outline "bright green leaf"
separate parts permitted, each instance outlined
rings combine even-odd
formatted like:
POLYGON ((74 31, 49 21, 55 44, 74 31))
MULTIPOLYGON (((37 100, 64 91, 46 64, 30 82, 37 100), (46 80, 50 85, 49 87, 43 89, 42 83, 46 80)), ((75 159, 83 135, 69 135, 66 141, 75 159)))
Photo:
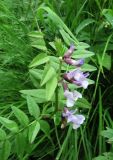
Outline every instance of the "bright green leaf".
POLYGON ((8 129, 13 132, 18 132, 18 130, 19 130, 17 125, 16 122, 13 121, 3 117, 0 117, 0 123, 1 123, 8 129))
POLYGON ((88 64, 84 64, 81 68, 82 71, 86 71, 91 72, 97 70, 97 68, 93 66, 88 64))
POLYGON ((57 77, 55 76, 49 80, 46 84, 46 99, 49 101, 52 97, 54 93, 57 86, 57 77))
POLYGON ((82 99, 78 99, 77 103, 76 101, 76 106, 80 108, 88 108, 88 110, 91 106, 91 104, 84 98, 80 98, 82 99))
POLYGON ((29 120, 27 115, 22 111, 18 108, 14 106, 12 106, 12 111, 13 109, 14 114, 20 123, 21 124, 25 126, 27 126, 29 124, 29 120))
POLYGON ((37 122, 34 122, 31 126, 30 124, 29 131, 29 142, 32 143, 33 143, 40 129, 40 123, 36 121, 37 122))
POLYGON ((35 101, 31 96, 27 96, 27 101, 29 113, 37 119, 38 117, 39 119, 40 111, 39 106, 38 105, 35 101))
POLYGON ((33 89, 29 90, 22 90, 19 92, 27 96, 31 96, 34 97, 37 103, 42 103, 47 101, 46 98, 46 91, 43 89, 33 89), (43 96, 42 97, 42 95, 43 95, 43 96))
POLYGON ((74 51, 74 52, 72 56, 74 58, 78 58, 76 59, 83 57, 81 58, 85 58, 93 56, 95 54, 93 52, 85 50, 80 50, 82 49, 78 50, 74 51))
POLYGON ((103 9, 102 14, 106 17, 107 21, 112 25, 113 28, 113 10, 111 9, 103 9))
POLYGON ((50 66, 47 71, 47 69, 45 69, 42 77, 41 86, 43 85, 53 77, 54 77, 56 73, 54 68, 50 66))
POLYGON ((54 121, 55 125, 59 125, 61 122, 61 112, 56 112, 56 114, 54 114, 54 121))
POLYGON ((49 61, 49 57, 44 53, 40 53, 42 54, 38 54, 32 61, 29 66, 31 69, 31 67, 35 67, 45 63, 48 61, 49 61))

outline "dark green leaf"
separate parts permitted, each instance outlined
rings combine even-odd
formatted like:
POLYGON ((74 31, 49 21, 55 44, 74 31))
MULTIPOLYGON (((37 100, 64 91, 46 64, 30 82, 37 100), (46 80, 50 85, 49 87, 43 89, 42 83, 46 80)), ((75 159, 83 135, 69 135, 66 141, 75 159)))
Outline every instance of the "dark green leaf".
POLYGON ((4 142, 2 146, 2 149, 0 155, 1 160, 7 160, 10 154, 11 148, 11 143, 7 140, 5 141, 4 142))

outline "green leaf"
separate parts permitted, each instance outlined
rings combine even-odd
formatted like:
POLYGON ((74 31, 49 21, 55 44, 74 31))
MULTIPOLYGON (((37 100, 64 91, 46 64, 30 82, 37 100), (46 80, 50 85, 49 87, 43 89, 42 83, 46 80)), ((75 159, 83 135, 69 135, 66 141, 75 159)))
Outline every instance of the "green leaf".
POLYGON ((37 69, 30 69, 29 72, 36 80, 40 80, 42 77, 43 70, 37 69))
POLYGON ((32 96, 34 97, 37 103, 42 103, 47 101, 46 98, 46 93, 45 89, 33 89, 29 90, 21 90, 20 93, 21 93, 27 96, 27 95, 32 96), (43 96, 42 97, 42 95, 43 95, 43 96))
POLYGON ((107 21, 112 25, 113 28, 113 10, 111 9, 103 9, 102 14, 106 17, 107 21))
POLYGON ((40 111, 39 107, 35 101, 31 96, 27 96, 27 101, 29 113, 37 119, 38 117, 39 119, 40 111))
POLYGON ((81 68, 82 71, 86 71, 91 72, 97 70, 97 68, 93 66, 88 64, 84 64, 81 68))
POLYGON ((106 53, 102 61, 102 55, 97 54, 98 61, 101 67, 102 66, 103 66, 108 70, 112 69, 111 68, 112 63, 111 59, 111 55, 109 55, 106 53))
POLYGON ((55 125, 59 125, 61 122, 61 112, 56 112, 56 114, 54 114, 54 121, 55 125))
POLYGON ((103 154, 104 155, 96 157, 91 160, 113 160, 113 153, 111 152, 107 152, 103 153, 103 154))
POLYGON ((87 43, 81 42, 80 41, 76 47, 77 51, 78 50, 86 49, 90 47, 87 43))
POLYGON ((12 109, 14 114, 20 123, 21 124, 24 126, 27 126, 29 124, 29 120, 27 115, 22 111, 18 108, 14 106, 12 106, 12 109))
POLYGON ((30 37, 40 38, 38 39, 43 39, 43 35, 44 36, 42 32, 37 31, 33 31, 28 34, 30 37))
POLYGON ((45 45, 44 41, 40 41, 41 44, 39 46, 39 41, 36 41, 32 43, 32 47, 45 51, 48 49, 45 47, 45 45))
POLYGON ((76 34, 77 34, 87 26, 90 24, 95 22, 95 20, 91 19, 86 19, 82 21, 79 25, 76 30, 76 34))
POLYGON ((107 160, 109 159, 105 159, 107 158, 103 156, 99 156, 92 159, 95 160, 107 160))
POLYGON ((76 59, 83 57, 81 58, 85 58, 90 57, 94 55, 94 53, 83 49, 81 50, 82 49, 74 51, 73 55, 71 56, 74 58, 78 58, 76 59))
POLYGON ((113 129, 111 129, 107 127, 107 129, 102 131, 101 131, 100 135, 101 133, 101 136, 108 138, 113 138, 113 129))
POLYGON ((84 98, 80 98, 82 99, 78 99, 76 103, 76 106, 80 108, 88 108, 88 110, 91 106, 91 104, 84 98))
POLYGON ((10 154, 11 148, 11 143, 7 140, 5 141, 4 142, 2 146, 2 149, 0 155, 0 156, 2 159, 3 160, 7 160, 10 154))
POLYGON ((16 122, 13 121, 3 117, 0 117, 0 123, 1 123, 8 129, 13 132, 18 132, 18 130, 19 130, 17 125, 16 122))
POLYGON ((57 86, 57 77, 55 76, 49 80, 46 84, 46 98, 48 102, 52 97, 54 93, 57 86))
POLYGON ((23 132, 19 133, 18 133, 15 138, 15 151, 20 159, 22 159, 24 155, 25 149, 26 151, 27 143, 27 138, 26 137, 28 136, 25 137, 23 132))
POLYGON ((34 121, 32 125, 30 125, 29 130, 29 142, 32 143, 33 143, 40 129, 40 123, 36 121, 35 123, 34 121))
POLYGON ((38 54, 32 61, 29 66, 31 69, 31 67, 35 67, 45 63, 49 61, 49 57, 44 53, 40 53, 42 54, 38 54))
POLYGON ((0 140, 2 140, 6 139, 6 134, 4 130, 0 128, 0 140))
POLYGON ((43 85, 53 77, 54 77, 56 73, 54 68, 50 66, 48 67, 50 68, 45 68, 44 72, 42 77, 41 86, 43 85))
POLYGON ((87 78, 89 85, 94 84, 95 84, 95 81, 87 78))
POLYGON ((74 43, 74 40, 68 35, 70 34, 67 34, 63 29, 61 30, 62 29, 59 30, 63 38, 65 43, 68 45, 70 45, 70 41, 72 43, 74 43))
POLYGON ((50 133, 50 127, 47 121, 41 120, 39 121, 40 125, 40 129, 48 136, 50 133))
POLYGON ((33 31, 29 33, 30 38, 32 42, 31 43, 32 46, 38 49, 42 50, 47 51, 47 50, 44 39, 43 33, 39 31, 33 31))

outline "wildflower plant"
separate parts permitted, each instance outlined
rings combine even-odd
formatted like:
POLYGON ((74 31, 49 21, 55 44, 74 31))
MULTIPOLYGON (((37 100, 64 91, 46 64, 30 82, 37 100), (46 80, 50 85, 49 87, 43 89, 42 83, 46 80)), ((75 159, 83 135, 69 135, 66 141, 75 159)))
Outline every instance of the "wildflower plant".
POLYGON ((72 65, 76 67, 74 70, 70 71, 69 71, 63 75, 63 80, 61 81, 63 81, 64 95, 65 96, 67 100, 66 101, 66 108, 65 106, 64 111, 62 115, 67 121, 68 122, 72 122, 73 126, 73 129, 77 129, 84 121, 85 120, 85 116, 77 114, 75 116, 74 113, 75 113, 77 109, 76 107, 75 111, 68 110, 68 108, 70 108, 74 106, 76 101, 79 99, 77 98, 82 98, 82 94, 75 90, 73 91, 69 91, 70 89, 68 87, 67 82, 77 85, 80 87, 83 87, 85 90, 88 86, 88 80, 85 78, 90 74, 86 73, 83 73, 80 69, 80 65, 81 67, 84 63, 84 59, 77 60, 73 60, 71 57, 71 55, 72 55, 75 48, 73 45, 71 45, 67 52, 64 54, 63 58, 64 62, 70 65, 72 65))
MULTIPOLYGON (((1 125, 0 134, 1 141, 0 146, 0 156, 5 157, 4 160, 8 159, 10 155, 14 160, 16 156, 19 160, 25 159, 29 159, 29 158, 37 148, 40 150, 40 143, 45 145, 46 140, 43 140, 47 138, 48 141, 47 146, 51 146, 53 151, 56 149, 56 145, 53 140, 51 136, 55 132, 60 149, 60 144, 58 139, 57 128, 58 126, 61 132, 63 128, 67 128, 68 124, 71 125, 74 130, 78 129, 84 122, 87 115, 84 112, 84 108, 90 109, 88 108, 91 106, 84 103, 88 101, 82 96, 81 88, 87 89, 90 84, 95 82, 89 79, 88 78, 89 74, 88 72, 96 70, 94 66, 84 63, 90 61, 90 57, 94 55, 94 53, 88 50, 89 46, 85 43, 79 42, 76 38, 64 23, 49 7, 40 6, 37 12, 37 17, 39 14, 43 14, 42 10, 46 12, 49 20, 54 22, 54 26, 56 26, 60 35, 57 38, 45 41, 44 33, 40 30, 31 32, 27 35, 30 43, 30 49, 34 48, 33 53, 34 58, 31 61, 29 65, 29 81, 27 81, 28 87, 23 87, 20 91, 21 95, 20 102, 14 104, 10 106, 10 110, 11 114, 5 111, 2 112, 6 114, 5 118, 1 112, 0 121, 1 125), (69 46, 72 41, 73 45, 69 46), (12 148, 13 144, 15 146, 12 148), (82 113, 79 111, 82 110, 82 113)), ((42 151, 47 154, 46 150, 42 151)), ((33 21, 33 27, 34 25, 34 19, 33 21)))
MULTIPOLYGON (((38 103, 48 102, 48 103, 52 102, 52 107, 46 109, 46 111, 44 108, 42 119, 44 115, 51 118, 55 119, 54 120, 55 125, 60 125, 62 129, 63 128, 65 128, 61 126, 66 126, 68 123, 72 125, 73 129, 78 129, 85 120, 85 115, 83 115, 79 113, 79 109, 77 105, 77 101, 81 99, 82 99, 82 94, 77 90, 81 88, 86 89, 87 89, 88 85, 92 83, 92 80, 91 82, 86 78, 90 75, 89 74, 88 72, 84 72, 82 67, 83 67, 85 62, 85 58, 73 58, 73 55, 76 55, 77 50, 76 45, 70 45, 69 48, 66 48, 61 41, 54 40, 56 41, 52 43, 50 43, 55 50, 58 44, 62 49, 62 56, 48 56, 47 54, 43 53, 36 56, 31 63, 29 67, 30 67, 30 75, 32 79, 31 80, 35 79, 35 81, 34 85, 36 86, 36 79, 37 81, 37 88, 39 85, 39 89, 35 90, 34 91, 33 89, 34 93, 26 90, 20 92, 31 96, 33 95, 38 103), (37 67, 41 65, 42 65, 42 67, 45 63, 44 70, 37 67), (35 91, 37 91, 37 96, 35 96, 35 91), (41 98, 40 95, 44 95, 41 98), (65 121, 65 125, 63 124, 65 121)), ((87 58, 88 54, 86 54, 87 58)), ((81 107, 84 108, 84 106, 81 107)))

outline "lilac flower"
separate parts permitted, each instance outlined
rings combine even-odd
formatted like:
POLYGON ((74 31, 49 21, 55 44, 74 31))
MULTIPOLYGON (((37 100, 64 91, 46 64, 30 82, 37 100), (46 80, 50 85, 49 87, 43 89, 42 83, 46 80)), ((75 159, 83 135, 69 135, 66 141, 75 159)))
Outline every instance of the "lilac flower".
POLYGON ((67 119, 68 124, 69 122, 72 123, 73 127, 73 129, 75 129, 79 128, 82 123, 83 125, 83 123, 85 119, 85 117, 83 115, 77 114, 74 115, 74 112, 75 114, 77 110, 73 111, 70 111, 66 108, 64 108, 64 112, 63 112, 62 116, 67 119))
POLYGON ((64 92, 64 96, 67 98, 67 102, 66 103, 67 107, 71 107, 74 106, 74 102, 77 101, 78 98, 82 98, 82 97, 81 93, 80 93, 76 91, 70 92, 69 90, 65 90, 64 92))
POLYGON ((72 54, 75 48, 76 47, 72 44, 65 54, 64 53, 64 58, 69 58, 72 54))
POLYGON ((65 80, 66 80, 79 86, 83 87, 85 90, 88 86, 88 82, 86 78, 89 74, 90 73, 83 73, 83 72, 79 70, 75 70, 73 71, 72 71, 66 74, 63 75, 65 76, 63 76, 65 80))
POLYGON ((64 62, 70 65, 79 67, 84 64, 84 59, 76 60, 74 60, 70 58, 64 58, 64 62))

